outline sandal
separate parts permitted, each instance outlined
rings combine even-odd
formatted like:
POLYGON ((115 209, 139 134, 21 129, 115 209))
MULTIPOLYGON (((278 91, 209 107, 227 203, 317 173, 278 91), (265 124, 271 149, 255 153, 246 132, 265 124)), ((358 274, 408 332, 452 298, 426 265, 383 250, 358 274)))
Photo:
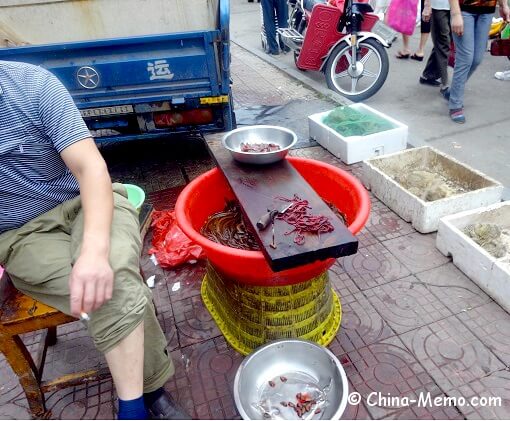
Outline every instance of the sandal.
POLYGON ((409 53, 405 54, 403 54, 403 53, 399 51, 396 56, 397 59, 409 59, 410 55, 409 53))
POLYGON ((420 62, 424 60, 424 56, 420 56, 415 53, 410 56, 411 60, 412 59, 420 62))

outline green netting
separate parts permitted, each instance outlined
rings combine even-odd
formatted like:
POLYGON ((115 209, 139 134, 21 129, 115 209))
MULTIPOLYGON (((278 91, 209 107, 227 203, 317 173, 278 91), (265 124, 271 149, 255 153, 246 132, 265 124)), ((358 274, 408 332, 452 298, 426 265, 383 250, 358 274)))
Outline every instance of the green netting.
POLYGON ((340 106, 331 111, 322 122, 337 132, 344 136, 363 136, 387 130, 394 128, 393 124, 382 118, 371 113, 365 113, 349 107, 347 106, 340 106))

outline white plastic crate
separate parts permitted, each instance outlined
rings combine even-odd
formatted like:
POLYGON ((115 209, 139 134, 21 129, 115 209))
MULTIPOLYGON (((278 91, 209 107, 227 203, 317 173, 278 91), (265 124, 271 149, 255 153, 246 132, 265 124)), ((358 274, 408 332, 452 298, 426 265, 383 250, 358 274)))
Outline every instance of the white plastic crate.
POLYGON ((349 105, 350 108, 370 114, 374 114, 390 122, 395 128, 363 136, 350 136, 346 137, 324 124, 323 121, 331 111, 314 114, 308 117, 309 125, 309 136, 329 151, 335 156, 347 164, 351 164, 382 155, 400 151, 406 148, 407 144, 408 130, 408 126, 362 103, 349 105))
POLYGON ((371 190, 374 195, 407 222, 411 222, 414 228, 421 233, 429 233, 437 230, 440 218, 460 212, 494 204, 501 200, 503 186, 497 181, 441 152, 429 147, 420 147, 364 161, 361 178, 366 187, 371 190), (436 165, 443 176, 447 179, 456 181, 464 191, 437 200, 427 201, 410 192, 393 178, 393 174, 401 174, 414 170, 431 168, 436 165))
POLYGON ((437 248, 446 256, 451 256, 454 264, 482 289, 510 313, 510 255, 499 258, 493 256, 462 232, 466 226, 475 223, 496 223, 506 230, 510 230, 510 200, 487 207, 459 213, 442 218, 439 223, 436 244, 437 248))

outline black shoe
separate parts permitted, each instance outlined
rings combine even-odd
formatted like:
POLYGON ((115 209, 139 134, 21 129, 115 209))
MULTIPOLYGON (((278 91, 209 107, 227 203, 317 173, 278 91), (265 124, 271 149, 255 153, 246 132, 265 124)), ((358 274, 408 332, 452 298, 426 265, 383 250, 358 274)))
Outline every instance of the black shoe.
POLYGON ((422 76, 420 76, 419 81, 422 84, 424 84, 432 86, 440 86, 441 83, 438 80, 434 79, 429 79, 422 76))
POLYGON ((450 97, 450 91, 449 87, 447 87, 440 90, 441 95, 443 96, 445 100, 449 101, 450 97))
POLYGON ((170 395, 165 391, 148 409, 151 419, 170 420, 189 420, 192 418, 187 414, 186 414, 182 408, 174 402, 170 395))

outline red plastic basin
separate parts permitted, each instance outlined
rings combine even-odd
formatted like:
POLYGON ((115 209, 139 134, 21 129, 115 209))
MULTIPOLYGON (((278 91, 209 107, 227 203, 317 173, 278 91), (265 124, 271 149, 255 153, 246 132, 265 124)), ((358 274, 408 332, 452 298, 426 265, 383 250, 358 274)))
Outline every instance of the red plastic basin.
MULTIPOLYGON (((261 251, 246 251, 225 246, 209 240, 200 234, 200 229, 210 215, 225 208, 225 200, 235 199, 234 195, 222 173, 216 168, 203 174, 188 185, 179 195, 176 205, 176 217, 179 225, 185 234, 203 248, 210 262, 220 274, 241 283, 262 286, 289 285, 309 280, 327 270, 335 262, 333 258, 308 264, 280 272, 272 272, 261 251)), ((364 226, 369 216, 370 208, 370 200, 367 192, 361 183, 349 173, 328 164, 313 160, 293 157, 286 158, 323 199, 334 204, 347 218, 348 228, 353 234, 358 233, 364 226)))

